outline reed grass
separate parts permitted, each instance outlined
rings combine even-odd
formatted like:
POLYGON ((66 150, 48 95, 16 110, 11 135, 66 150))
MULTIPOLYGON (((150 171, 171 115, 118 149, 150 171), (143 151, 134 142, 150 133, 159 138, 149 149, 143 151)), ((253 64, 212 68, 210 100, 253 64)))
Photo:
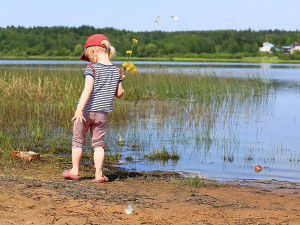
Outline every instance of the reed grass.
POLYGON ((146 158, 152 161, 165 161, 163 162, 170 160, 175 161, 179 160, 179 155, 175 152, 169 153, 166 149, 164 145, 162 149, 162 150, 157 149, 153 149, 153 152, 148 155, 145 155, 145 159, 146 158))
POLYGON ((131 162, 135 159, 131 156, 127 156, 125 159, 126 161, 131 162))
POLYGON ((269 84, 262 82, 263 79, 246 77, 242 78, 231 77, 225 76, 219 77, 215 74, 210 74, 206 75, 201 73, 190 75, 173 73, 152 72, 154 73, 138 74, 131 74, 126 77, 125 88, 125 100, 154 99, 178 98, 181 99, 202 101, 205 100, 217 99, 221 101, 230 98, 235 98, 239 96, 256 95, 261 95, 263 92, 269 90, 266 88, 269 84))
MULTIPOLYGON (((36 67, 32 69, 25 69, 21 67, 7 70, 4 66, 0 71, 0 125, 0 158, 9 158, 11 150, 29 150, 38 152, 65 153, 70 146, 72 127, 71 119, 76 108, 76 104, 84 87, 84 79, 81 70, 47 70, 36 67)), ((155 113, 164 117, 174 117, 178 122, 189 120, 189 125, 202 126, 204 131, 209 132, 213 125, 214 118, 222 104, 233 104, 236 100, 243 104, 248 104, 248 99, 259 98, 267 93, 273 83, 267 83, 258 78, 249 78, 218 77, 213 74, 206 75, 201 73, 191 75, 160 73, 154 72, 141 74, 131 74, 126 77, 125 85, 125 95, 123 99, 115 101, 114 112, 109 114, 109 126, 125 126, 130 123, 134 125, 142 118, 149 118, 154 110, 151 102, 156 102, 166 100, 166 105, 155 109, 155 113), (138 107, 140 100, 147 100, 143 107, 138 107), (212 102, 218 103, 213 107, 204 107, 212 104, 212 102), (191 105, 194 100, 197 104, 191 109, 191 105), (170 105, 176 105, 172 110, 170 105)), ((211 135, 204 135, 202 139, 211 142, 211 135)), ((143 142, 138 144, 143 146, 143 142)))

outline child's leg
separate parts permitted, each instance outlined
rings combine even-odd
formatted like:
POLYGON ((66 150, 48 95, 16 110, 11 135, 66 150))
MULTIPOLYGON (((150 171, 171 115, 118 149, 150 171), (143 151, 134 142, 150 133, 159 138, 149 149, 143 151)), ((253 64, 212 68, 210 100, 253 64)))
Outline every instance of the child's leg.
POLYGON ((107 127, 107 113, 103 112, 93 112, 91 118, 93 118, 93 122, 90 127, 91 139, 91 143, 94 148, 94 161, 96 170, 95 175, 95 180, 99 180, 102 179, 103 175, 102 171, 104 159, 104 152, 105 144, 104 140, 107 127))
POLYGON ((96 180, 100 180, 103 176, 102 169, 103 168, 104 156, 105 155, 104 150, 102 147, 96 147, 94 150, 94 162, 96 170, 95 174, 95 178, 96 180))
POLYGON ((74 147, 76 148, 72 148, 72 162, 73 166, 71 170, 70 169, 70 174, 74 175, 78 175, 79 173, 79 167, 82 155, 83 149, 79 147, 74 147))
POLYGON ((73 175, 78 175, 79 171, 79 167, 83 151, 82 147, 85 144, 86 134, 88 131, 90 123, 90 113, 85 111, 84 110, 83 115, 86 120, 78 121, 78 123, 77 124, 75 120, 74 122, 73 131, 72 144, 73 148, 72 149, 72 162, 73 166, 70 172, 73 175))

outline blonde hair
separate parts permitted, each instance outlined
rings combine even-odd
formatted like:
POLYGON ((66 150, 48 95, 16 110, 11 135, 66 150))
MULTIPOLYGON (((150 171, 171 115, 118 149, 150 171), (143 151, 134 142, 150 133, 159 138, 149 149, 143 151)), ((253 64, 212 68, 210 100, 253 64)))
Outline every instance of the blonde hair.
POLYGON ((101 50, 107 52, 110 60, 112 60, 116 53, 116 51, 114 47, 110 45, 109 41, 107 40, 102 40, 101 43, 102 44, 106 46, 106 48, 105 48, 98 46, 90 46, 86 48, 85 53, 85 54, 89 59, 94 57, 96 53, 100 51, 101 50))

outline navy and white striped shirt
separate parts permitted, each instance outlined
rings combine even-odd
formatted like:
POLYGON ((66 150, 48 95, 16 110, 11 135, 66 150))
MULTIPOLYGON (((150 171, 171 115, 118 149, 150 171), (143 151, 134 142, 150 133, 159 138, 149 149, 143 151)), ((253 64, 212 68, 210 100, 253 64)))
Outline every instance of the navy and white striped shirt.
MULTIPOLYGON (((120 74, 120 69, 114 65, 106 65, 99 63, 95 63, 97 64, 92 64, 93 68, 89 65, 87 65, 84 76, 88 75, 94 77, 94 83, 92 92, 90 97, 83 111, 94 111, 113 112, 113 104, 117 86, 119 82, 123 80, 123 78, 120 74)), ((79 104, 80 98, 78 102, 79 104)))

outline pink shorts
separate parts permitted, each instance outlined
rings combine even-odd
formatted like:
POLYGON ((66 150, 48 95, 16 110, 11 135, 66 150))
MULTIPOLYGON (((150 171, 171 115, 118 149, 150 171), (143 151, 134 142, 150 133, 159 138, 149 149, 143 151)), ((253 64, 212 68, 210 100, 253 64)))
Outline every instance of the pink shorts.
POLYGON ((72 144, 72 148, 78 147, 82 148, 85 143, 87 133, 89 128, 90 128, 91 143, 93 148, 97 147, 101 147, 105 148, 105 144, 104 140, 107 127, 107 112, 91 112, 84 111, 83 116, 86 120, 85 122, 83 119, 81 123, 80 119, 76 125, 76 121, 74 122, 73 133, 72 144))

